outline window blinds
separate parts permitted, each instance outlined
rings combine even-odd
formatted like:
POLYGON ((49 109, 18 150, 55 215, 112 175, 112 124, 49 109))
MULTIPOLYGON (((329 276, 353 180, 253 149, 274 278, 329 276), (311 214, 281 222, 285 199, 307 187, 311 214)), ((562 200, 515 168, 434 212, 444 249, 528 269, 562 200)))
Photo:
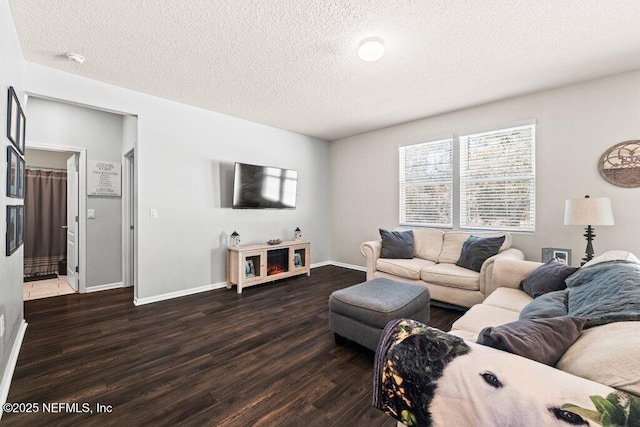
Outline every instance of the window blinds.
POLYGON ((400 201, 400 224, 405 225, 452 227, 453 171, 453 139, 442 140, 399 147, 400 201))
POLYGON ((460 228, 495 229, 521 231, 535 231, 535 124, 464 136, 460 136, 460 228))

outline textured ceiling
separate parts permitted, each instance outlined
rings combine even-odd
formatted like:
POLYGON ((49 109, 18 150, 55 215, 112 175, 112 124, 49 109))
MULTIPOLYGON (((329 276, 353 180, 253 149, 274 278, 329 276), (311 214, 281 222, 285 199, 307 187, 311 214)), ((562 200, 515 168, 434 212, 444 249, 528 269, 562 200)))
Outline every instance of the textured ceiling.
POLYGON ((640 0, 401 0, 126 0, 10 0, 11 7, 26 60, 90 78, 264 124, 329 140, 335 139, 486 102, 569 83, 640 68, 640 0), (387 53, 379 62, 369 63, 357 59, 357 46, 362 39, 374 36, 384 39, 387 53), (64 52, 78 52, 87 58, 83 65, 66 60, 64 52))

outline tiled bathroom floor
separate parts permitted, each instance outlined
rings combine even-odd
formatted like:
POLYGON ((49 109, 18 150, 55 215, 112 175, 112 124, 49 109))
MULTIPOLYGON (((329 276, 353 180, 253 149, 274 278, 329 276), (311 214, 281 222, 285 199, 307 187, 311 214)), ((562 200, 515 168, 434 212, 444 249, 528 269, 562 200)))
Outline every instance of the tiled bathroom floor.
POLYGON ((32 300, 68 294, 74 293, 74 291, 66 280, 66 276, 59 276, 56 278, 24 283, 23 296, 24 301, 32 300))

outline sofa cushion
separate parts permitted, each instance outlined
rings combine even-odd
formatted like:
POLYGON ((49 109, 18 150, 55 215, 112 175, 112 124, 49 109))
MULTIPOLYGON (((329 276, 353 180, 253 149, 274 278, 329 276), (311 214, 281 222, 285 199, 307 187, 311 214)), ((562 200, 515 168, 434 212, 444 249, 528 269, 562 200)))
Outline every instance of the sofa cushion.
POLYGON ((565 352, 576 340, 580 335, 586 319, 567 316, 544 319, 533 319, 521 320, 498 326, 485 328, 480 333, 477 340, 479 344, 485 345, 525 357, 547 365, 554 366, 565 352))
MULTIPOLYGON (((509 310, 519 313, 530 303, 534 300, 531 297, 522 291, 517 289, 501 287, 494 290, 483 302, 484 304, 509 310)), ((565 311, 564 315, 566 315, 565 311)))
POLYGON ((472 307, 459 319, 452 324, 452 330, 463 330, 475 334, 479 334, 482 329, 489 326, 495 326, 517 321, 519 315, 517 312, 484 304, 477 304, 472 307))
POLYGON ((433 229, 413 229, 414 241, 414 253, 415 257, 426 259, 434 262, 438 262, 439 256, 442 249, 444 235, 444 231, 433 229))
POLYGON ((555 259, 552 259, 536 269, 520 283, 520 288, 525 292, 534 298, 536 298, 548 292, 562 290, 566 288, 565 280, 579 269, 575 267, 571 267, 559 262, 555 259))
MULTIPOLYGON (((463 232, 447 232, 444 236, 442 250, 438 259, 440 263, 448 263, 455 264, 460 257, 463 244, 471 235, 471 233, 463 232)), ((509 233, 501 232, 495 233, 473 233, 474 236, 483 237, 497 237, 504 236, 505 240, 500 249, 501 252, 511 247, 511 236, 509 233)))
POLYGON ((535 299, 525 306, 520 313, 519 319, 548 318, 562 316, 566 316, 568 313, 567 303, 568 295, 567 296, 568 290, 563 290, 546 293, 535 299))
POLYGON ((382 241, 381 254, 381 258, 404 259, 410 259, 414 257, 414 239, 412 230, 404 231, 390 231, 379 229, 382 241))
POLYGON ((437 264, 423 267, 420 277, 423 281, 434 284, 470 290, 479 290, 479 273, 453 264, 437 264))
POLYGON ((379 258, 376 263, 376 270, 384 272, 398 277, 416 280, 420 280, 422 268, 434 265, 434 262, 420 258, 404 259, 391 259, 379 258))
POLYGON ((505 238, 504 236, 498 237, 484 237, 470 236, 463 244, 461 251, 460 257, 456 263, 456 265, 462 267, 478 272, 480 272, 483 263, 489 258, 498 254, 500 248, 504 242, 505 238))
POLYGON ((640 322, 617 322, 585 330, 580 337, 565 353, 557 364, 557 368, 574 375, 588 379, 640 396, 640 358, 637 351, 640 347, 640 322))

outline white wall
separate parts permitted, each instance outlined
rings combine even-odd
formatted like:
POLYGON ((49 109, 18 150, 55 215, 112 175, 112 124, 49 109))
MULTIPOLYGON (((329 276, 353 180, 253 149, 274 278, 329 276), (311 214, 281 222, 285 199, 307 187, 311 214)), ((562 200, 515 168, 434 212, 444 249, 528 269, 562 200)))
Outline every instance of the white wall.
POLYGON ((303 238, 310 241, 312 263, 328 261, 330 249, 329 150, 327 142, 113 86, 33 64, 26 63, 25 88, 29 93, 139 116, 136 153, 138 200, 138 297, 145 298, 225 281, 226 236, 235 230, 241 234, 244 243, 263 242, 273 238, 292 239, 294 228, 301 227, 303 238), (235 161, 268 165, 299 170, 297 210, 231 210, 225 201, 229 192, 229 171, 235 161), (149 214, 150 209, 158 209, 158 219, 152 220, 149 214))
POLYGON ((587 194, 593 197, 611 197, 616 223, 614 227, 596 227, 594 246, 596 254, 612 249, 630 250, 640 256, 640 223, 637 217, 640 207, 640 188, 630 189, 613 186, 600 177, 596 166, 601 155, 607 148, 625 140, 640 139, 640 70, 489 104, 421 120, 336 141, 331 143, 332 187, 332 260, 362 266, 365 262, 358 248, 363 241, 379 238, 378 228, 394 228, 398 226, 398 145, 437 139, 452 135, 500 128, 533 119, 537 121, 536 156, 537 168, 536 191, 536 232, 532 234, 515 234, 512 245, 525 251, 527 259, 540 260, 542 247, 568 248, 572 250, 572 264, 579 265, 586 246, 582 227, 563 226, 564 199, 582 197, 587 194))
POLYGON ((0 339, 0 373, 2 380, 0 391, 0 404, 3 399, 2 395, 10 379, 5 370, 8 364, 11 352, 23 321, 23 246, 9 257, 5 256, 6 234, 6 205, 23 205, 23 200, 6 197, 6 160, 7 146, 12 144, 6 136, 7 100, 8 87, 13 86, 19 98, 23 104, 23 74, 24 62, 8 2, 0 0, 0 153, 0 270, 0 314, 5 316, 5 333, 0 339))
POLYGON ((32 149, 26 148, 25 158, 26 166, 28 167, 61 169, 66 170, 67 165, 66 163, 68 158, 72 156, 75 153, 60 151, 49 151, 37 149, 32 149))
MULTIPOLYGON (((34 97, 30 97, 27 108, 27 114, 29 119, 28 140, 50 145, 87 148, 87 160, 116 162, 121 163, 123 139, 123 116, 120 115, 34 97)), ((89 196, 87 200, 87 209, 95 209, 95 219, 87 219, 86 254, 86 286, 91 287, 122 282, 122 197, 111 197, 89 196)), ((79 215, 87 215, 81 211, 79 215)))

